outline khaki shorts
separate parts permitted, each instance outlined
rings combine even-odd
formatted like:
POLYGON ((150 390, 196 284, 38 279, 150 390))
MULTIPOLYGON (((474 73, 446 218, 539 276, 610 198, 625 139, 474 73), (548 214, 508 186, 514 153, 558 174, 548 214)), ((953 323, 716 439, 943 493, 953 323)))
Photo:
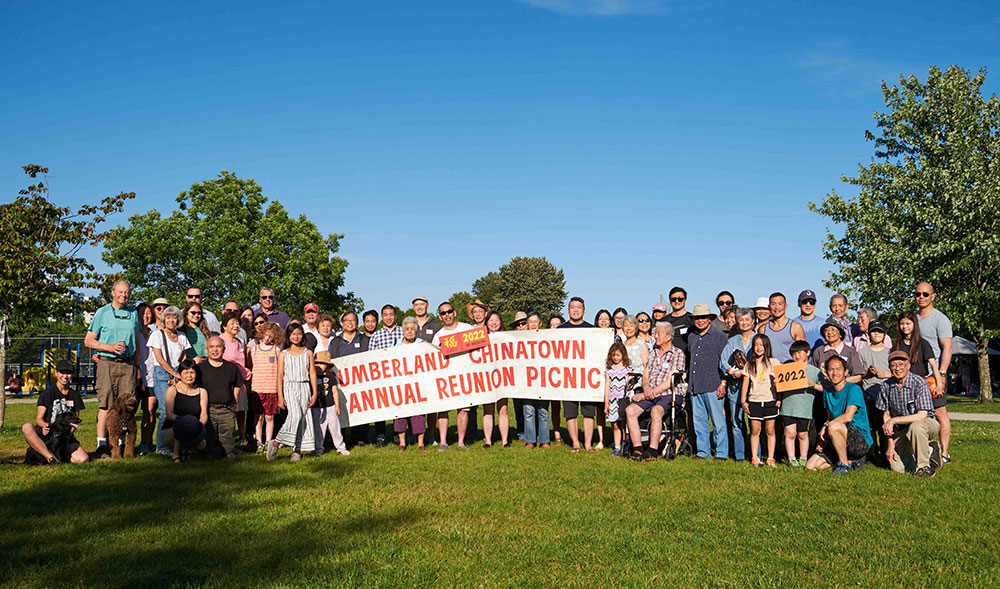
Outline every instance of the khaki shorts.
POLYGON ((96 379, 96 391, 100 409, 108 409, 120 395, 127 392, 134 394, 136 385, 136 371, 134 365, 102 359, 97 362, 96 379))

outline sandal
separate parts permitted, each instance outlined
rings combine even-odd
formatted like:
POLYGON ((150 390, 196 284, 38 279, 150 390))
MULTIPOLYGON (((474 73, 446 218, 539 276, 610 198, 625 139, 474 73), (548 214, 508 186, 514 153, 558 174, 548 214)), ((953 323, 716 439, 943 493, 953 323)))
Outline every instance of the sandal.
POLYGON ((421 452, 426 452, 426 448, 424 445, 420 445, 419 447, 418 445, 418 450, 421 452))
POLYGON ((172 461, 179 464, 182 463, 182 457, 180 456, 174 456, 173 458, 172 456, 172 461))
POLYGON ((634 449, 629 457, 632 461, 641 461, 645 458, 645 453, 640 449, 634 449))
POLYGON ((398 447, 400 451, 405 451, 406 449, 406 445, 400 444, 398 447))
POLYGON ((580 447, 573 447, 571 450, 572 453, 579 453, 580 451, 580 447))

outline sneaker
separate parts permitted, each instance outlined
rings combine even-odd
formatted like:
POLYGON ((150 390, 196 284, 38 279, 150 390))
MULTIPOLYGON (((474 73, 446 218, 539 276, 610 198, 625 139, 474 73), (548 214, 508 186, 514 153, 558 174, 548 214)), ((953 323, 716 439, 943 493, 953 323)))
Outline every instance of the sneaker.
POLYGON ((612 456, 616 457, 620 457, 622 454, 621 455, 621 450, 618 448, 617 448, 612 451, 612 456))
POLYGON ((160 448, 156 450, 156 453, 163 456, 172 457, 173 453, 171 449, 165 448, 160 448))
POLYGON ((61 464, 58 459, 57 460, 54 456, 47 461, 47 465, 50 466, 57 466, 61 464))
POLYGON ((462 450, 466 450, 468 449, 466 445, 464 444, 458 444, 457 447, 457 449, 462 450))
POLYGON ((146 444, 142 443, 136 447, 135 452, 137 456, 144 456, 150 453, 150 448, 146 444))
POLYGON ((263 444, 258 444, 256 448, 256 453, 260 454, 265 452, 266 450, 265 445, 263 444))
POLYGON ((851 466, 847 464, 838 462, 836 466, 833 469, 832 473, 838 475, 847 474, 851 472, 851 466))
POLYGON ((932 477, 936 474, 934 470, 928 466, 929 467, 923 467, 918 469, 913 473, 913 477, 918 478, 928 478, 932 477))
POLYGON ((381 448, 385 446, 386 444, 385 440, 383 436, 378 436, 376 440, 375 447, 377 448, 381 448))
POLYGON ((449 445, 447 443, 443 443, 438 446, 438 451, 441 452, 445 451, 449 449, 449 445))
POLYGON ((939 470, 943 465, 939 444, 936 440, 929 443, 931 449, 929 463, 930 461, 930 467, 935 471, 939 470))
POLYGON ((942 460, 943 464, 947 464, 951 463, 951 459, 950 454, 945 454, 947 455, 943 455, 942 460))
POLYGON ((291 462, 296 462, 301 460, 302 459, 302 455, 301 454, 297 452, 293 452, 290 459, 291 462))
MULTIPOLYGON (((95 458, 99 459, 103 459, 110 458, 110 447, 105 444, 101 444, 95 451, 95 458)), ((168 452, 168 456, 172 454, 172 452, 168 452)))
POLYGON ((266 457, 267 461, 272 461, 276 458, 279 447, 278 442, 272 441, 267 444, 266 457))
POLYGON ((851 462, 850 465, 852 472, 857 471, 863 470, 866 464, 866 459, 863 457, 858 459, 851 462))
POLYGON ((751 458, 751 465, 754 467, 760 467, 762 464, 761 460, 757 457, 755 456, 751 458))
POLYGON ((767 466, 774 468, 776 468, 776 461, 772 458, 768 458, 766 461, 767 466))
POLYGON ((603 443, 599 442, 594 448, 596 450, 600 450, 604 449, 604 447, 603 443))
POLYGON ((350 451, 346 450, 339 450, 338 453, 339 455, 344 456, 348 456, 351 454, 350 451))

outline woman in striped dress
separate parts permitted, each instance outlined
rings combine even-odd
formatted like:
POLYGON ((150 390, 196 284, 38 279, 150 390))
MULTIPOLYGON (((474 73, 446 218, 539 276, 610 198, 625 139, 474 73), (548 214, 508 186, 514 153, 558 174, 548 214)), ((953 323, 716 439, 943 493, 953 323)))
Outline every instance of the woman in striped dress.
POLYGON ((287 446, 293 449, 291 461, 300 461, 302 452, 313 452, 315 448, 315 438, 309 408, 316 404, 317 398, 316 378, 313 352, 305 347, 304 331, 300 323, 291 323, 286 330, 285 336, 288 346, 279 356, 278 367, 278 403, 280 407, 287 409, 287 417, 276 438, 268 445, 266 457, 268 461, 274 460, 281 446, 287 446))

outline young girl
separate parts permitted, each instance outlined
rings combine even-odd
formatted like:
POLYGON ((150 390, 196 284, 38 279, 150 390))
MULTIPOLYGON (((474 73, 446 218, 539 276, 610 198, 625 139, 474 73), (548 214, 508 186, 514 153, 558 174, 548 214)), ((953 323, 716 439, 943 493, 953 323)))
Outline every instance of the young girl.
POLYGON ((760 466, 761 461, 757 453, 760 440, 761 423, 763 420, 767 437, 768 457, 766 463, 772 467, 776 466, 774 456, 776 441, 774 423, 778 415, 781 401, 775 389, 773 367, 779 363, 772 355, 770 339, 765 335, 759 334, 753 337, 752 348, 752 356, 748 360, 744 370, 741 397, 741 404, 745 412, 750 416, 751 424, 750 447, 752 457, 751 461, 753 466, 760 466))
POLYGON ((315 438, 309 408, 316 404, 317 395, 315 365, 313 352, 305 347, 305 334, 300 323, 291 323, 286 330, 285 338, 289 346, 280 353, 278 364, 278 406, 287 410, 287 417, 276 438, 268 444, 266 457, 269 462, 274 460, 281 446, 287 446, 293 449, 291 461, 301 460, 301 453, 315 451, 315 438))
POLYGON ((252 372, 251 389, 249 405, 255 416, 255 435, 258 452, 264 452, 267 444, 274 438, 274 416, 278 407, 278 362, 280 346, 283 341, 283 333, 277 324, 265 321, 255 331, 259 343, 247 351, 248 367, 252 372), (262 437, 262 427, 266 422, 266 437, 262 437))
POLYGON ((630 368, 627 350, 621 342, 615 342, 610 348, 606 362, 605 399, 605 411, 608 422, 612 424, 614 443, 613 456, 621 456, 621 447, 624 431, 624 424, 625 418, 623 409, 626 393, 626 384, 630 368))

